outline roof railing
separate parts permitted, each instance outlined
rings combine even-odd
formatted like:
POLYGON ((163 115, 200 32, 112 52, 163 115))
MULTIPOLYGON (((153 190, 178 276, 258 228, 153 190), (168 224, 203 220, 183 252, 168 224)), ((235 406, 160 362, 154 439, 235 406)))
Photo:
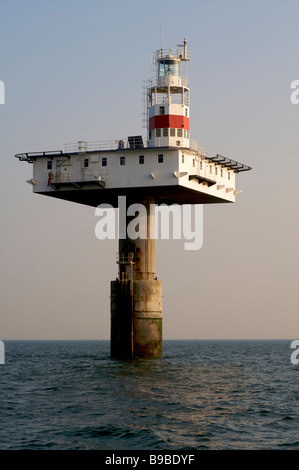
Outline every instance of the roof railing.
MULTIPOLYGON (((33 163, 37 157, 46 157, 51 158, 62 155, 65 157, 70 158, 70 154, 80 154, 84 155, 88 152, 105 151, 110 151, 124 149, 136 149, 149 148, 147 139, 144 144, 142 136, 133 136, 126 139, 112 140, 92 142, 80 141, 76 143, 66 144, 64 150, 20 153, 15 155, 20 161, 26 161, 29 163, 33 163)), ((207 147, 201 146, 194 140, 190 139, 186 139, 186 147, 179 147, 191 149, 207 160, 224 167, 228 167, 236 172, 248 171, 253 168, 219 154, 213 157, 207 156, 207 147)), ((156 142, 156 148, 163 148, 163 145, 160 146, 158 142, 156 142)))

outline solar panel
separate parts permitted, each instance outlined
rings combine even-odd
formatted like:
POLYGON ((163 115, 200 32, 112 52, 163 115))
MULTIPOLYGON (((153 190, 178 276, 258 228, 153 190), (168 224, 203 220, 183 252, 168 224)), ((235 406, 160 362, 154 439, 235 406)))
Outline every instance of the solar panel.
POLYGON ((128 139, 129 144, 130 148, 144 148, 144 146, 142 136, 129 136, 128 139))

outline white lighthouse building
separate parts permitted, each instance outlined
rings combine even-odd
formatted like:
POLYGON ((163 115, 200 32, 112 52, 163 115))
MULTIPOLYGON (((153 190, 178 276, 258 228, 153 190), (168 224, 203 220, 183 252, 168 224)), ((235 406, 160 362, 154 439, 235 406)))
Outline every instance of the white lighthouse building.
MULTIPOLYGON (((119 195, 127 197, 127 204, 142 203, 147 208, 152 204, 203 204, 233 202, 241 190, 236 188, 236 175, 252 168, 219 154, 209 156, 206 149, 190 138, 189 114, 190 108, 190 86, 185 67, 190 59, 186 38, 182 45, 178 45, 175 50, 158 50, 153 54, 156 76, 145 82, 143 123, 147 130, 147 136, 136 135, 125 138, 120 137, 112 141, 102 141, 88 142, 81 140, 74 144, 66 144, 62 150, 18 153, 16 157, 33 165, 33 175, 30 181, 34 193, 96 207, 103 202, 118 208, 119 195)), ((111 356, 116 357, 159 357, 162 353, 162 289, 155 272, 154 239, 133 240, 128 237, 120 240, 118 259, 119 270, 118 277, 111 285, 111 356)))
POLYGON ((176 47, 176 50, 157 50, 153 57, 156 70, 156 77, 148 81, 147 86, 148 128, 148 133, 149 147, 180 147, 189 148, 190 137, 189 124, 189 116, 190 94, 189 81, 186 75, 182 77, 181 63, 190 61, 190 54, 187 53, 187 40, 184 38, 184 45, 176 47))

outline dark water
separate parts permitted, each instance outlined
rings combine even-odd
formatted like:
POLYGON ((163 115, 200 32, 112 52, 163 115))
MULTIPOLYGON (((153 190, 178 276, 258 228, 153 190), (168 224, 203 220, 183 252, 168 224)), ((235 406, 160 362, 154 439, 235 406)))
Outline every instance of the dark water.
POLYGON ((146 450, 257 449, 299 449, 298 425, 299 421, 299 366, 291 363, 290 341, 164 341, 164 357, 157 360, 111 361, 109 357, 109 341, 5 341, 5 364, 0 366, 0 449, 18 449, 67 450, 80 449, 103 450, 146 450))

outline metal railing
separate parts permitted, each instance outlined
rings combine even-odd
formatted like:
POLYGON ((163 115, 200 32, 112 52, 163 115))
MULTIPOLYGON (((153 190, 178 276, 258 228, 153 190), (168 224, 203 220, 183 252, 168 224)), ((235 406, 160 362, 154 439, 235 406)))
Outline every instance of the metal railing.
MULTIPOLYGON (((112 140, 89 142, 81 141, 74 143, 65 144, 64 149, 65 153, 83 153, 94 151, 105 151, 113 150, 130 149, 131 147, 126 139, 121 139, 119 140, 112 140)), ((181 138, 182 146, 184 148, 189 148, 195 151, 200 155, 207 156, 207 147, 201 146, 193 139, 181 138)), ((166 145, 162 143, 161 144, 159 139, 155 139, 155 147, 163 147, 166 145)), ((147 138, 143 140, 144 148, 149 147, 147 138)))
POLYGON ((184 56, 184 50, 182 46, 179 46, 175 49, 162 49, 164 48, 159 49, 152 53, 152 65, 155 65, 160 58, 166 58, 170 56, 172 56, 172 58, 182 59, 183 58, 189 60, 190 60, 190 51, 187 51, 186 56, 184 56))
POLYGON ((65 172, 61 172, 57 171, 55 175, 55 180, 51 181, 54 183, 72 183, 73 181, 72 171, 65 172))
POLYGON ((128 144, 126 139, 120 139, 118 140, 108 140, 88 142, 84 141, 80 141, 76 143, 71 143, 65 144, 64 149, 64 153, 82 153, 94 151, 116 150, 121 149, 128 148, 128 144))
MULTIPOLYGON (((159 82, 159 78, 157 77, 153 77, 147 80, 144 80, 144 87, 147 89, 162 86, 159 82)), ((180 78, 180 84, 179 86, 190 88, 190 80, 188 77, 184 76, 180 77, 176 77, 176 78, 180 78)))
POLYGON ((189 141, 189 148, 195 151, 200 155, 206 156, 207 154, 207 147, 204 146, 200 146, 195 140, 191 139, 189 141))
MULTIPOLYGON (((68 154, 77 153, 84 155, 85 153, 95 151, 109 151, 127 149, 132 149, 127 139, 119 139, 117 140, 96 141, 92 142, 81 141, 74 143, 69 143, 64 145, 64 150, 35 152, 15 154, 15 156, 21 161, 25 161, 32 163, 39 157, 47 157, 52 158, 55 156, 66 156, 69 158, 68 154)), ((207 147, 201 146, 194 140, 190 139, 183 139, 182 142, 183 143, 182 148, 189 148, 195 151, 200 155, 206 156, 207 151, 207 147)), ((143 142, 144 148, 149 148, 149 142, 147 138, 143 138, 143 142)), ((155 145, 157 147, 163 147, 166 145, 161 143, 156 138, 155 145)), ((141 148, 137 146, 135 148, 141 148)))

